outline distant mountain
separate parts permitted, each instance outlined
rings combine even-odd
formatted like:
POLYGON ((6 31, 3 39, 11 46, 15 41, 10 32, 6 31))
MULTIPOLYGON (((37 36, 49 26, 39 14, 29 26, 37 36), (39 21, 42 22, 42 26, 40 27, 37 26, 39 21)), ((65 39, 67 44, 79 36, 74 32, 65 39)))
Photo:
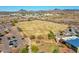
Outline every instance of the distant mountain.
POLYGON ((26 10, 22 9, 21 9, 17 12, 26 12, 26 10))
POLYGON ((79 9, 65 9, 63 10, 70 11, 79 11, 79 9))

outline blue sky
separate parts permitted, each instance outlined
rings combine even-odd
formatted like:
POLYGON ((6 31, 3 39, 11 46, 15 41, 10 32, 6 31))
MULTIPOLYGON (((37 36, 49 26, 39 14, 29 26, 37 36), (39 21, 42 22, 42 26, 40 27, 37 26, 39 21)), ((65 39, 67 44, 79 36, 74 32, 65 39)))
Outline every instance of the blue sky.
POLYGON ((79 6, 0 6, 0 11, 17 11, 21 9, 28 10, 32 10, 36 11, 41 10, 51 10, 56 8, 59 9, 79 9, 79 6))

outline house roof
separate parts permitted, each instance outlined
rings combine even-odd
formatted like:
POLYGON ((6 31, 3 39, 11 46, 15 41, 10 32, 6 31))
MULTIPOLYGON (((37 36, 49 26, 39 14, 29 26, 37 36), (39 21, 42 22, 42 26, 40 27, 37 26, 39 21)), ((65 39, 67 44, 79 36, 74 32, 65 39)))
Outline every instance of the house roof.
POLYGON ((73 36, 71 37, 65 38, 65 42, 66 42, 76 47, 79 47, 79 37, 73 36))

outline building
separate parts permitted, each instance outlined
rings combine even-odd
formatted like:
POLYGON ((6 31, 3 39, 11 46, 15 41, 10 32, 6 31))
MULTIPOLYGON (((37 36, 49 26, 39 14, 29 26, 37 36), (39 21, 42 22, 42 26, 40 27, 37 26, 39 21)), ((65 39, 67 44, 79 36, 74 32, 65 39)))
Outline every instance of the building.
POLYGON ((74 50, 74 51, 79 53, 79 37, 75 36, 70 36, 72 37, 68 37, 62 38, 67 46, 72 49, 74 50))

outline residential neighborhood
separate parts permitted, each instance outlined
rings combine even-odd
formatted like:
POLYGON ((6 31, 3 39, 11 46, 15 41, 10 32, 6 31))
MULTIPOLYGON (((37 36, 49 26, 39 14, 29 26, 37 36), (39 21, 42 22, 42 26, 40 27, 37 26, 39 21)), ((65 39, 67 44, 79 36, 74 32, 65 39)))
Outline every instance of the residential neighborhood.
MULTIPOLYGON (((29 11, 21 8, 17 11, 0 11, 0 53, 79 53, 79 9, 77 10, 73 9, 75 10, 69 9, 70 10, 64 9, 65 10, 59 9, 46 10, 32 11, 34 10, 29 11)), ((28 8, 27 6, 26 8, 28 8)))

